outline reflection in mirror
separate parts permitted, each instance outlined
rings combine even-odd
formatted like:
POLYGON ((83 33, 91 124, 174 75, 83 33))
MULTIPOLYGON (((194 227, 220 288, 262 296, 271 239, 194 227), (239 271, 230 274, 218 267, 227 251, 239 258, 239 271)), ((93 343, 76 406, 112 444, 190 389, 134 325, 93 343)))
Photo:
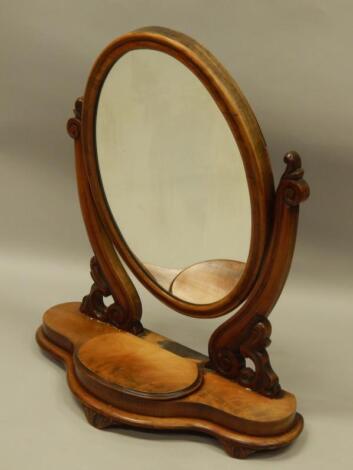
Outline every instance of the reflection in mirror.
POLYGON ((189 69, 172 57, 162 52, 141 49, 128 52, 117 61, 108 74, 101 91, 96 118, 96 141, 98 162, 103 188, 113 217, 128 247, 150 275, 164 289, 180 299, 197 304, 206 304, 220 300, 234 288, 242 275, 249 251, 251 228, 251 211, 248 186, 239 149, 224 117, 206 88, 189 69))

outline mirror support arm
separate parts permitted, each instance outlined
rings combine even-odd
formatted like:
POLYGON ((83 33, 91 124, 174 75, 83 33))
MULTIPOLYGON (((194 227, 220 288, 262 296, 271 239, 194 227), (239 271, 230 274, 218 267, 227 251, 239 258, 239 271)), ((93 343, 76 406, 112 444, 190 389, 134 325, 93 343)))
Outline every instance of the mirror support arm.
POLYGON ((299 155, 295 152, 289 152, 285 156, 286 169, 280 180, 276 193, 273 227, 267 254, 254 287, 248 298, 235 315, 218 327, 212 335, 209 342, 209 348, 210 366, 223 375, 233 379, 243 385, 269 397, 280 397, 282 393, 278 378, 271 366, 267 348, 270 344, 271 324, 267 318, 279 298, 287 278, 293 255, 296 237, 300 203, 309 197, 309 186, 303 178, 303 171, 299 155), (253 363, 253 367, 247 366, 246 359, 253 363))
POLYGON ((140 299, 136 290, 120 261, 115 251, 114 247, 105 230, 98 215, 92 196, 86 175, 81 137, 81 118, 83 103, 83 98, 76 99, 74 113, 75 117, 68 120, 67 127, 68 134, 75 140, 76 169, 78 189, 81 208, 89 239, 95 255, 91 260, 91 275, 94 282, 88 295, 83 298, 80 310, 89 316, 112 324, 117 327, 137 334, 143 330, 141 322, 142 308, 140 299), (105 306, 103 298, 111 295, 114 301, 109 307, 105 306))

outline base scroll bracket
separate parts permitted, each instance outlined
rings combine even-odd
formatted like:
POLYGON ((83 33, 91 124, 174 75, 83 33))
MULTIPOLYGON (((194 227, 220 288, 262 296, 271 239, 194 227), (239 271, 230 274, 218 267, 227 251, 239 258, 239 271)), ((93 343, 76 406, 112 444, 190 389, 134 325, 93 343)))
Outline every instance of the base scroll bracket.
MULTIPOLYGON (((106 306, 103 299, 112 295, 109 286, 100 267, 96 257, 92 257, 90 262, 91 276, 94 282, 91 287, 90 293, 83 298, 80 308, 81 312, 91 317, 111 324, 116 327, 124 329, 123 326, 127 317, 127 313, 119 303, 118 300, 113 297, 113 302, 110 306, 106 306)), ((137 334, 144 330, 140 320, 133 325, 131 332, 137 334)))
POLYGON ((217 351, 216 359, 214 364, 217 370, 223 375, 236 380, 239 384, 265 395, 273 398, 282 396, 282 391, 277 374, 273 370, 270 361, 269 355, 266 349, 270 344, 271 325, 268 319, 259 315, 254 320, 244 333, 237 349, 227 348, 225 347, 217 351), (253 364, 253 368, 248 366, 246 362, 248 358, 253 364))

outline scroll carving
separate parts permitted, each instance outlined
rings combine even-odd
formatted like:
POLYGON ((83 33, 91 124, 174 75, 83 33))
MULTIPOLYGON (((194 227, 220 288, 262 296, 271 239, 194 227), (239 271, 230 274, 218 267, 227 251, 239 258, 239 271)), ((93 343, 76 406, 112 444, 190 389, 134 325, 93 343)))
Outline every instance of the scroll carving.
POLYGON ((267 318, 260 315, 254 319, 254 320, 243 333, 239 342, 235 342, 231 347, 224 347, 218 350, 213 360, 214 367, 224 376, 235 379, 243 386, 254 390, 264 395, 271 397, 281 397, 282 391, 277 374, 272 369, 268 353, 266 349, 270 344, 271 325, 267 318), (245 359, 250 359, 254 367, 247 366, 245 359))
POLYGON ((272 369, 267 349, 270 344, 271 325, 267 317, 271 312, 282 290, 288 274, 294 249, 299 211, 299 204, 309 196, 309 187, 303 178, 303 171, 299 155, 295 152, 290 152, 285 155, 284 160, 286 167, 277 189, 273 227, 267 255, 255 286, 246 302, 234 316, 217 328, 211 337, 209 343, 210 366, 222 374, 237 381, 242 385, 269 397, 275 398, 281 396, 282 392, 277 375, 272 369), (252 361, 254 367, 249 367, 246 363, 246 358, 252 361))
POLYGON ((284 195, 284 202, 289 206, 295 207, 308 198, 310 193, 309 186, 303 178, 304 174, 304 170, 301 166, 301 159, 297 152, 291 151, 284 156, 284 161, 287 166, 285 171, 281 179, 278 191, 282 190, 284 195))
MULTIPOLYGON (((110 306, 106 306, 103 299, 113 295, 108 285, 96 258, 97 257, 92 257, 90 262, 91 276, 94 282, 91 287, 90 293, 84 297, 81 304, 80 311, 91 317, 111 324, 119 328, 126 329, 130 319, 127 311, 119 304, 117 300, 113 297, 114 301, 110 306)), ((141 322, 137 321, 130 330, 131 331, 136 334, 142 331, 143 329, 141 322)))
POLYGON ((81 131, 81 119, 83 103, 83 98, 81 97, 76 100, 74 110, 74 115, 75 117, 69 119, 67 123, 67 131, 70 136, 74 139, 76 140, 80 137, 81 131))

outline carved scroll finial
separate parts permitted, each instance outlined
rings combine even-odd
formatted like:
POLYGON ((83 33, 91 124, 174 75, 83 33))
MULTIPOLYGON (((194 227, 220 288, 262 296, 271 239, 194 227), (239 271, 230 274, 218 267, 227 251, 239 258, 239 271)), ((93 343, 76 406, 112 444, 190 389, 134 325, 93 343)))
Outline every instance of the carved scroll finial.
POLYGON ((286 164, 286 169, 284 173, 283 177, 286 177, 295 179, 299 179, 303 176, 304 172, 302 168, 301 158, 300 158, 299 154, 295 151, 291 151, 286 153, 283 159, 283 160, 286 164))
POLYGON ((114 302, 111 305, 107 307, 104 302, 104 298, 112 295, 112 294, 96 258, 97 257, 92 257, 90 264, 91 270, 91 276, 94 282, 92 286, 89 294, 84 297, 81 304, 80 311, 91 317, 111 324, 119 328, 131 331, 136 334, 143 330, 142 324, 138 321, 131 326, 128 313, 114 298, 114 302))
POLYGON ((83 104, 83 98, 81 97, 76 100, 74 109, 74 113, 75 117, 74 118, 70 118, 67 123, 67 129, 68 133, 72 138, 76 140, 80 137, 81 125, 81 119, 83 104))
POLYGON ((74 109, 74 114, 77 119, 81 120, 83 105, 83 97, 80 97, 76 99, 74 109))
POLYGON ((284 157, 284 161, 286 164, 286 169, 280 181, 279 190, 283 191, 285 203, 289 206, 296 206, 308 198, 310 194, 310 189, 304 178, 303 180, 304 171, 301 165, 301 159, 298 153, 294 151, 290 151, 284 157))

